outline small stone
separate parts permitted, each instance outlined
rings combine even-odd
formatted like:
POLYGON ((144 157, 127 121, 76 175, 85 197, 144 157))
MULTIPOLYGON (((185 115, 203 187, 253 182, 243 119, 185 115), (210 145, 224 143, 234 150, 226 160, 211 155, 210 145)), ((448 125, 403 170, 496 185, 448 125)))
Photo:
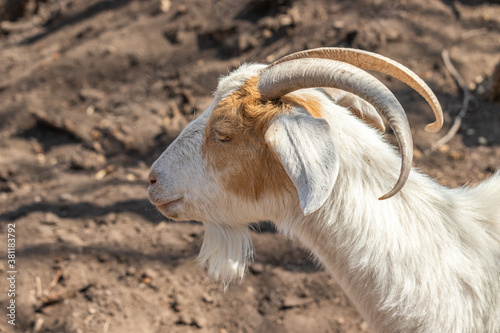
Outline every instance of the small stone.
POLYGON ((108 262, 111 258, 111 257, 108 253, 102 252, 103 253, 98 253, 96 256, 97 260, 102 263, 108 262))
POLYGON ((206 304, 211 304, 213 303, 213 299, 210 295, 206 294, 205 293, 202 297, 203 302, 208 303, 206 304))
POLYGON ((178 6, 177 9, 177 13, 180 14, 185 14, 187 11, 187 6, 182 4, 178 6))
POLYGON ((84 224, 84 228, 88 229, 92 229, 95 228, 96 224, 93 220, 89 219, 90 220, 86 220, 84 224))
POLYGON ((482 145, 486 145, 488 144, 488 140, 485 137, 481 136, 477 138, 477 140, 478 144, 482 145))
POLYGON ((278 18, 281 27, 282 26, 288 26, 292 25, 293 21, 292 17, 291 17, 287 15, 280 15, 278 18))
POLYGON ((148 278, 152 280, 157 278, 158 277, 158 273, 154 270, 150 268, 147 268, 143 271, 142 276, 144 278, 148 278))
POLYGON ((415 148, 413 152, 413 156, 415 160, 419 160, 421 159, 423 155, 421 151, 420 150, 415 148))
POLYGON ((60 198, 61 201, 66 202, 70 202, 74 201, 74 196, 72 194, 68 193, 64 193, 62 194, 61 194, 59 198, 60 198))
POLYGON ((345 323, 345 319, 342 317, 337 317, 335 320, 339 325, 343 325, 345 323))
POLYGON ((173 302, 171 304, 172 309, 176 312, 177 312, 181 313, 184 308, 184 306, 182 304, 183 299, 179 295, 175 295, 174 298, 173 302))
POLYGON ((110 212, 112 213, 107 214, 103 219, 103 223, 108 224, 112 224, 116 223, 117 217, 116 213, 110 212))
POLYGON ((445 144, 439 147, 439 151, 442 153, 447 153, 450 149, 449 145, 445 144))
POLYGON ((476 76, 476 78, 474 80, 475 83, 478 84, 484 81, 484 77, 480 75, 478 76, 476 76))
POLYGON ((347 24, 343 21, 336 21, 334 22, 333 22, 332 26, 334 27, 332 28, 339 29, 343 29, 346 25, 347 24))
POLYGON ((239 52, 244 52, 252 49, 256 47, 259 43, 257 39, 250 34, 246 33, 242 33, 239 37, 237 42, 238 44, 238 48, 239 52))
POLYGON ((257 23, 260 29, 267 29, 273 31, 275 31, 279 29, 280 23, 278 19, 268 16, 259 20, 257 23))
POLYGON ((100 180, 104 178, 107 174, 107 173, 106 169, 102 169, 100 170, 95 174, 95 178, 96 180, 100 180))
POLYGON ((89 116, 94 114, 95 110, 95 106, 93 105, 89 105, 86 109, 86 114, 89 115, 89 116))
POLYGON ((130 267, 127 267, 126 271, 126 275, 131 276, 135 275, 137 273, 137 269, 133 266, 128 266, 130 267))
POLYGON ((250 265, 250 269, 251 273, 255 274, 256 275, 260 274, 264 271, 264 267, 262 263, 253 263, 250 265))
POLYGON ((201 316, 197 316, 197 317, 192 318, 191 325, 193 325, 197 327, 197 328, 201 328, 205 327, 207 323, 207 319, 201 316))
POLYGON ((41 223, 48 225, 57 225, 61 220, 58 216, 51 212, 46 212, 48 213, 45 213, 41 221, 41 223))
POLYGON ((168 12, 170 10, 171 6, 171 1, 169 0, 161 0, 160 6, 160 10, 164 13, 168 12))
POLYGON ((486 87, 483 85, 478 85, 476 91, 478 95, 482 96, 486 95, 487 91, 486 87))
POLYGON ((300 307, 305 306, 313 302, 313 299, 307 297, 303 298, 292 295, 293 296, 288 296, 284 298, 283 303, 283 308, 287 309, 288 308, 300 307))
POLYGON ((475 134, 476 132, 477 131, 473 128, 468 128, 466 131, 466 135, 471 136, 475 134))
POLYGON ((396 29, 392 29, 390 28, 385 31, 386 39, 387 41, 392 42, 398 41, 401 39, 401 35, 399 31, 396 29))
POLYGON ((367 323, 368 322, 363 321, 360 325, 360 329, 364 332, 368 332, 369 331, 369 327, 367 323))
POLYGON ((449 152, 449 154, 450 158, 454 160, 459 160, 463 159, 465 153, 458 151, 453 150, 449 152))
POLYGON ((80 246, 84 245, 84 243, 76 234, 70 233, 63 233, 58 236, 58 238, 59 240, 65 243, 67 243, 72 244, 76 246, 80 246))
POLYGON ((272 31, 268 29, 263 29, 261 33, 263 38, 266 39, 268 39, 272 37, 273 35, 272 31))

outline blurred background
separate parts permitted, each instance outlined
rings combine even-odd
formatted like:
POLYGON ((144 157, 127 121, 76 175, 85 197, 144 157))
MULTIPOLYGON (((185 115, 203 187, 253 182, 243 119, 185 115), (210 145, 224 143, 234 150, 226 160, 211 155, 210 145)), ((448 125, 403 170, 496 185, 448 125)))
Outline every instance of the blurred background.
MULTIPOLYGON (((446 0, 217 0, 0 0, 0 244, 6 244, 8 222, 16 225, 16 263, 18 271, 16 283, 16 330, 23 332, 332 332, 369 332, 366 324, 337 285, 298 243, 278 235, 268 223, 256 226, 253 236, 257 256, 246 277, 224 292, 194 263, 203 237, 203 225, 194 222, 176 223, 164 219, 147 200, 147 177, 149 166, 189 122, 209 105, 219 77, 245 62, 270 62, 292 52, 322 46, 353 47, 380 53, 404 64, 424 79, 435 92, 444 109, 446 124, 439 134, 427 134, 422 128, 434 118, 424 100, 404 84, 379 76, 395 93, 408 113, 415 144, 414 164, 443 184, 453 187, 477 183, 500 168, 500 1, 446 0), (448 52, 451 61, 464 80, 460 87, 442 58, 442 51, 448 52), (458 117, 461 121, 448 142, 436 145, 458 117), (471 99, 461 108, 467 93, 471 99)), ((7 309, 8 297, 6 246, 0 246, 0 308, 7 309)), ((15 331, 1 312, 0 332, 15 331)))

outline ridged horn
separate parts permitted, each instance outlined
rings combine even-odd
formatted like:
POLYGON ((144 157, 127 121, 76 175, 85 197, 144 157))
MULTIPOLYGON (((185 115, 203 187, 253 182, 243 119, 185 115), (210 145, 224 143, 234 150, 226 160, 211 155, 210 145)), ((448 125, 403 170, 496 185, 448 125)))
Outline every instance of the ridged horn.
POLYGON ((407 84, 421 95, 431 107, 437 120, 426 126, 425 130, 429 132, 438 132, 441 128, 443 124, 443 113, 439 102, 432 91, 425 82, 412 71, 406 67, 391 59, 375 53, 354 49, 344 48, 324 47, 294 53, 281 58, 269 65, 274 66, 278 64, 292 60, 304 58, 320 58, 341 61, 355 66, 362 69, 377 71, 391 76, 407 84))
POLYGON ((344 90, 359 96, 374 106, 377 110, 387 121, 393 130, 399 144, 402 158, 402 162, 400 174, 396 184, 391 191, 379 198, 381 200, 389 198, 399 192, 404 185, 410 173, 413 154, 412 136, 406 115, 402 107, 390 90, 372 75, 354 66, 338 61, 314 58, 307 58, 288 61, 265 68, 260 74, 257 87, 263 99, 277 99, 286 94, 296 90, 315 87, 330 87, 344 90))

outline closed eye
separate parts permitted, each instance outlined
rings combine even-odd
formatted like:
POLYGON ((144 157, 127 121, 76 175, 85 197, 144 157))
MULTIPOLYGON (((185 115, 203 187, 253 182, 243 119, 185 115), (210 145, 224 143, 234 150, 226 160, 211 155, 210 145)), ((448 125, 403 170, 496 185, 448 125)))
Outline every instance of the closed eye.
POLYGON ((227 142, 231 140, 230 136, 226 134, 220 133, 222 132, 215 131, 214 133, 215 139, 216 139, 221 142, 227 142))

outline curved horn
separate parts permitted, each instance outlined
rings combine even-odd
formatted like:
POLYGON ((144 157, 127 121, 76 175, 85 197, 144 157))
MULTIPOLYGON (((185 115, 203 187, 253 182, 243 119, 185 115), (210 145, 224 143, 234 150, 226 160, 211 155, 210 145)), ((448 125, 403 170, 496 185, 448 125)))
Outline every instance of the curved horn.
POLYGON ((257 87, 263 99, 276 99, 286 94, 296 90, 315 87, 329 87, 341 89, 357 95, 372 104, 387 121, 393 130, 398 141, 402 157, 402 162, 400 175, 396 184, 391 191, 379 198, 381 200, 389 198, 399 192, 404 185, 410 173, 413 154, 412 136, 406 115, 402 107, 391 91, 372 75, 358 68, 348 64, 331 60, 313 58, 307 59, 292 60, 265 68, 260 74, 257 87))
POLYGON ((377 71, 391 76, 407 84, 421 95, 428 103, 431 107, 436 118, 436 122, 426 125, 425 130, 431 132, 438 132, 441 128, 443 124, 443 116, 441 106, 435 95, 425 82, 416 75, 413 71, 393 60, 375 53, 355 49, 326 47, 297 52, 286 56, 272 63, 270 66, 272 66, 295 59, 308 58, 320 58, 341 61, 355 66, 362 69, 377 71))

